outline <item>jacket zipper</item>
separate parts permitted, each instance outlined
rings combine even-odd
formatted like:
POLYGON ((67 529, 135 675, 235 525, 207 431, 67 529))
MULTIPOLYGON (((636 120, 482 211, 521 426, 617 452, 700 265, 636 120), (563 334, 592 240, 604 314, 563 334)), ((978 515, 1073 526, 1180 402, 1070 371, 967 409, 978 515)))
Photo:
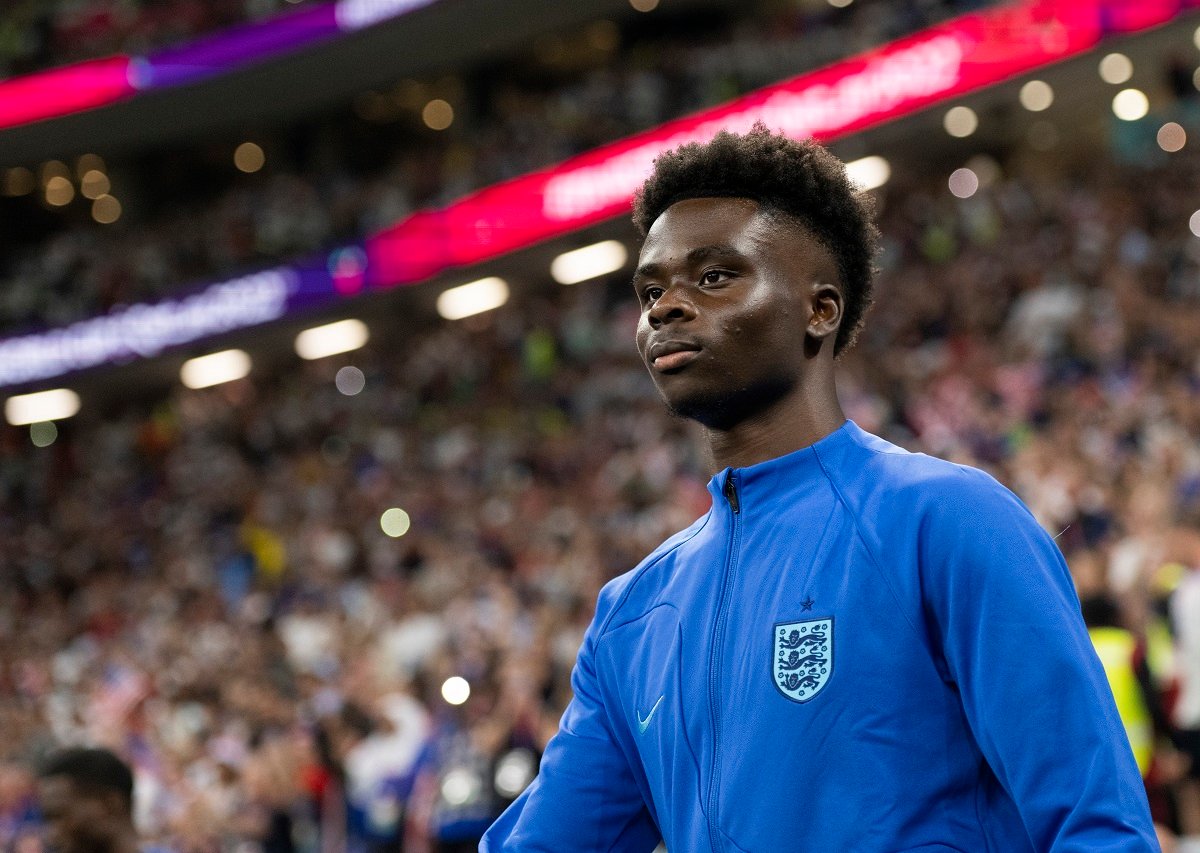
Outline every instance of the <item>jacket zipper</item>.
POLYGON ((714 624, 710 657, 709 694, 713 731, 713 752, 708 800, 708 814, 710 845, 715 853, 723 848, 717 823, 717 802, 719 787, 719 716, 718 685, 722 662, 721 650, 725 626, 727 597, 729 592, 730 581, 737 555, 737 544, 739 529, 740 503, 737 493, 735 479, 731 471, 724 488, 724 495, 733 514, 729 553, 726 561, 714 624))

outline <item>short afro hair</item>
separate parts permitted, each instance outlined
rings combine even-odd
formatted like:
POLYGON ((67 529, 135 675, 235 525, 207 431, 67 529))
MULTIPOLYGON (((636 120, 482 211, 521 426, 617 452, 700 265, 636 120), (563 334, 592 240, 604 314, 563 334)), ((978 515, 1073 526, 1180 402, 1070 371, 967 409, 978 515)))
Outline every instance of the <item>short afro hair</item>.
POLYGON ((132 772, 128 765, 108 749, 74 747, 61 750, 49 757, 39 770, 40 778, 64 777, 70 780, 78 791, 91 795, 102 795, 113 791, 120 796, 128 812, 132 810, 134 780, 132 772))
POLYGON ((748 198, 770 212, 787 214, 800 222, 832 255, 838 269, 845 313, 835 339, 835 356, 853 344, 872 299, 874 264, 880 236, 874 224, 874 200, 851 185, 842 162, 813 140, 798 141, 770 131, 759 121, 744 136, 721 130, 710 142, 687 144, 658 156, 652 173, 634 197, 633 221, 644 237, 657 218, 674 203, 691 198, 748 198))

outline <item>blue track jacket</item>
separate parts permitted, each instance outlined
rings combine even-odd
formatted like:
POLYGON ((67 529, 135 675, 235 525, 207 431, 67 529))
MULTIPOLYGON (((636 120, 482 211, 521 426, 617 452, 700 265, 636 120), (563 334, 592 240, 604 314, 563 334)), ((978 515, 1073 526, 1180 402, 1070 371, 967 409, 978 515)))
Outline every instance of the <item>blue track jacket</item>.
POLYGON ((1082 622, 1072 582, 1058 548, 1014 495, 978 470, 902 450, 848 423, 810 448, 746 468, 724 470, 711 479, 712 510, 603 590, 573 673, 574 697, 546 751, 537 779, 488 831, 480 851, 651 851, 662 837, 671 852, 890 851, 1157 851, 1145 793, 1107 682, 1082 622))

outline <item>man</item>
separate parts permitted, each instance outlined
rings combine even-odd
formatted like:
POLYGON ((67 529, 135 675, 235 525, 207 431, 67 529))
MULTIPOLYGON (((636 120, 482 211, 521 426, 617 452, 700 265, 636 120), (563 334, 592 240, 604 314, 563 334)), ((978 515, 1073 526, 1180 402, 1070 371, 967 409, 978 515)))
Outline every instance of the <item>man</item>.
POLYGON ((133 776, 128 766, 112 753, 104 749, 70 748, 53 755, 41 770, 39 784, 39 803, 51 848, 58 853, 137 853, 141 850, 132 820, 133 776))
POLYGON ((488 832, 482 851, 650 851, 662 837, 670 851, 1141 851, 1157 849, 1141 782, 1059 550, 1013 495, 980 471, 904 451, 845 421, 834 389, 835 357, 852 344, 870 296, 876 236, 868 203, 848 183, 842 164, 814 143, 797 143, 758 127, 744 136, 721 133, 710 144, 685 146, 661 157, 635 203, 635 221, 646 236, 633 282, 642 310, 637 336, 640 351, 668 408, 702 425, 714 468, 711 511, 602 591, 573 674, 574 697, 544 755, 539 777, 488 832))

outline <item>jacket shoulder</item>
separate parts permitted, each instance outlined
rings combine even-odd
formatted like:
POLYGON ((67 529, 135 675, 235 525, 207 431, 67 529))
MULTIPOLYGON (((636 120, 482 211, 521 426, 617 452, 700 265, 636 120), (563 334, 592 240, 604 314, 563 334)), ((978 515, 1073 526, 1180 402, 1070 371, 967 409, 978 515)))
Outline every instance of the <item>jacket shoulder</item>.
POLYGON ((862 507, 877 502, 906 507, 907 513, 921 515, 946 509, 959 515, 970 507, 1018 509, 1026 513, 1024 505, 1012 492, 984 470, 920 453, 910 452, 874 435, 859 430, 845 452, 845 458, 822 459, 827 474, 835 483, 844 498, 862 507))

